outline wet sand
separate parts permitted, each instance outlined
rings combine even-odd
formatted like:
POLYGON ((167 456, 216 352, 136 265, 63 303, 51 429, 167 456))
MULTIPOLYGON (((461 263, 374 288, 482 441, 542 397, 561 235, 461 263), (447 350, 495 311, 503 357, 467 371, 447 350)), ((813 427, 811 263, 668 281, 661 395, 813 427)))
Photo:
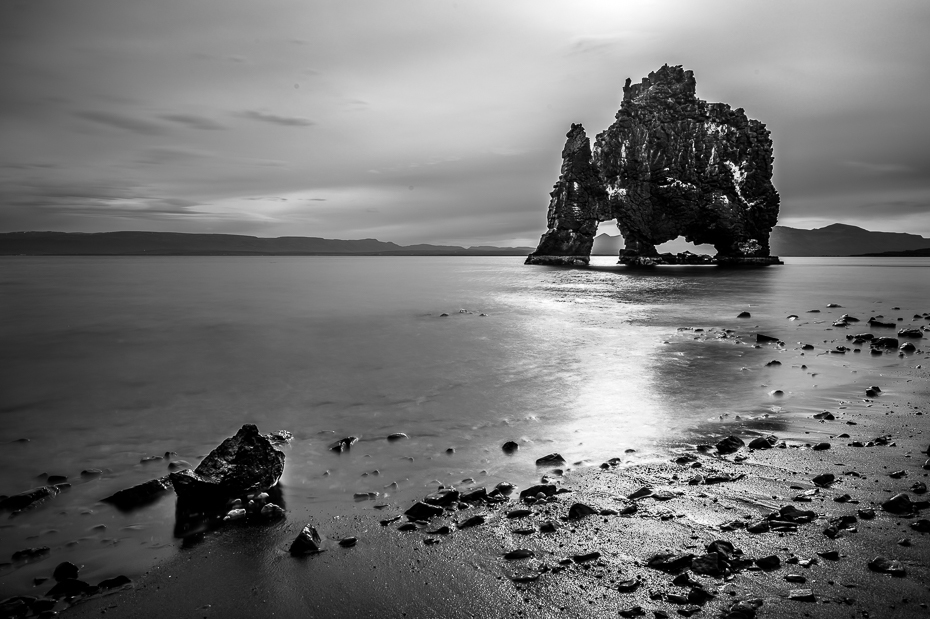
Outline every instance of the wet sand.
MULTIPOLYGON (((916 481, 930 482, 924 465, 930 445, 930 383, 927 379, 928 356, 921 350, 902 359, 892 352, 870 360, 867 345, 842 355, 847 382, 798 395, 781 412, 725 418, 695 429, 693 439, 672 452, 626 454, 619 445, 616 465, 587 462, 566 465, 562 474, 540 468, 540 474, 563 490, 550 501, 524 506, 515 492, 507 502, 451 511, 410 533, 396 530, 405 518, 383 527, 378 521, 402 514, 411 504, 389 503, 384 509, 346 512, 338 507, 312 513, 288 513, 286 521, 270 526, 229 526, 156 568, 122 591, 81 601, 63 614, 73 618, 97 616, 141 617, 310 616, 318 617, 431 616, 456 617, 616 617, 622 611, 638 616, 722 616, 739 601, 754 601, 757 617, 926 617, 930 612, 930 534, 915 531, 908 525, 930 515, 929 509, 909 518, 883 511, 879 505, 897 492, 907 492, 914 502, 928 497, 909 490, 916 481), (719 577, 693 574, 706 599, 695 607, 686 598, 693 587, 674 584, 675 575, 645 565, 656 553, 704 554, 708 542, 728 540, 747 560, 777 555, 781 566, 767 571, 750 564, 719 577), (725 526, 732 521, 753 522, 787 505, 816 512, 816 518, 792 531, 754 533, 725 526), (762 450, 741 449, 730 455, 696 449, 731 434, 748 441, 774 433, 785 447, 762 450), (304 523, 312 523, 326 539, 326 552, 303 558, 289 557, 288 547, 304 523), (867 563, 879 555, 899 562, 906 574, 898 577, 870 570, 867 563), (733 482, 689 485, 695 474, 743 475, 733 482), (574 502, 607 511, 572 521, 566 517, 574 502), (461 530, 455 526, 475 514, 485 514, 486 523, 461 530), (820 489, 811 480, 820 473, 834 473, 837 482, 820 489), (507 561, 502 554, 520 548, 534 551, 531 558, 507 561), (837 516, 851 516, 832 538, 823 533, 837 516), (659 495, 633 500, 625 497, 648 485, 659 495), (528 517, 509 519, 505 513, 522 506, 533 511, 528 517), (343 549, 335 541, 348 535, 360 538, 357 546, 343 549), (538 525, 551 520, 560 526, 554 533, 541 533, 538 525), (809 589, 813 597, 801 600, 788 599, 792 591, 809 589), (887 445, 851 446, 886 435, 887 445), (834 414, 833 421, 813 418, 824 409, 834 414), (636 579, 635 591, 620 591, 623 582, 636 579), (451 535, 428 534, 443 525, 451 527, 451 535), (859 509, 875 509, 874 519, 860 518, 859 509), (875 398, 864 395, 872 384, 883 389, 875 398), (680 454, 695 458, 693 462, 674 463, 680 454), (811 449, 819 442, 829 442, 829 450, 811 449), (635 514, 614 513, 633 505, 635 514)), ((800 356, 799 347, 766 345, 783 363, 779 371, 802 371, 799 365, 835 360, 800 356)), ((829 346, 845 343, 838 332, 829 346)))

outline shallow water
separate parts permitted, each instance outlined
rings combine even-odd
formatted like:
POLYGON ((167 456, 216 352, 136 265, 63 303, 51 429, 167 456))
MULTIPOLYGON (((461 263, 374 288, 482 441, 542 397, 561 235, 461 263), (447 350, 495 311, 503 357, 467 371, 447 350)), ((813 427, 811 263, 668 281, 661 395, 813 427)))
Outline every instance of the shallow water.
MULTIPOLYGON (((371 510, 375 502, 355 503, 353 492, 380 492, 379 501, 407 501, 442 483, 491 485, 505 479, 523 485, 537 477, 534 458, 558 450, 569 462, 660 457, 672 446, 723 431, 735 416, 777 416, 796 405, 810 408, 810 393, 851 381, 848 355, 800 355, 795 342, 811 342, 820 354, 868 327, 832 330, 829 323, 848 310, 917 327, 913 314, 930 311, 928 259, 832 258, 786 259, 787 265, 754 270, 675 266, 636 271, 597 257, 589 270, 523 266, 519 257, 20 257, 0 261, 0 493, 11 494, 42 484, 41 473, 67 475, 73 487, 39 508, 0 522, 0 563, 22 548, 48 545, 53 551, 42 562, 0 565, 0 596, 29 589, 34 576, 46 576, 63 559, 83 565, 82 577, 91 582, 120 573, 138 574, 156 559, 176 552, 181 542, 173 538, 174 500, 170 494, 150 508, 126 514, 98 501, 114 491, 166 474, 166 460, 141 465, 141 458, 170 451, 193 464, 244 422, 294 432, 281 489, 289 511, 321 509, 371 510), (348 454, 328 452, 327 444, 347 434, 362 437, 348 454), (783 338, 786 348, 753 348, 757 331, 783 338), (499 446, 509 439, 521 444, 518 455, 506 457, 499 446), (82 481, 81 469, 103 468, 104 476, 82 481), (407 432, 409 440, 386 442, 390 432, 407 432), (773 357, 784 359, 782 368, 764 367, 773 357), (815 366, 816 372, 799 370, 800 361, 815 366), (746 309, 751 319, 734 318, 746 309)), ((911 361, 889 354, 875 359, 859 353, 855 362, 877 368, 911 361)))

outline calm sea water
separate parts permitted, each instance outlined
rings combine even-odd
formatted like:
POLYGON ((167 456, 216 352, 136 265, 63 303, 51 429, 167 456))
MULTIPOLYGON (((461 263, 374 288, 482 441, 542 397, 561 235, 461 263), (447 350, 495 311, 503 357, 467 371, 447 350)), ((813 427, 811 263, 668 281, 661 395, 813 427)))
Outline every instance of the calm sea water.
MULTIPOLYGON (((785 266, 740 271, 695 266, 632 270, 595 257, 593 268, 579 270, 524 266, 520 257, 28 257, 0 259, 0 494, 13 494, 41 484, 41 473, 65 475, 74 486, 39 508, 11 519, 0 514, 0 564, 22 547, 49 546, 53 552, 40 563, 0 565, 0 594, 22 591, 64 559, 83 565, 82 577, 91 582, 120 573, 137 574, 158 558, 178 551, 172 535, 174 496, 138 512, 123 514, 98 501, 114 491, 166 474, 166 461, 141 465, 141 458, 170 451, 193 464, 246 421, 265 431, 286 429, 294 433, 281 486, 289 510, 344 503, 346 510, 372 509, 374 502, 354 503, 353 492, 380 492, 384 501, 407 501, 440 483, 492 484, 505 479, 522 485, 537 477, 533 459, 556 450, 569 460, 595 463, 635 448, 628 458, 658 457, 697 434, 721 432, 728 418, 786 412, 812 390, 850 381, 845 361, 824 355, 816 382, 806 372, 776 373, 763 365, 779 351, 751 346, 756 332, 775 334, 789 343, 784 357, 797 361, 796 341, 811 341, 822 350, 844 334, 824 330, 845 310, 916 324, 912 314, 930 311, 930 259, 788 259, 785 266), (347 434, 363 439, 347 455, 328 452, 328 443, 347 434), (499 445, 513 439, 522 445, 516 457, 503 455, 499 445), (82 480, 78 474, 89 467, 107 471, 101 478, 82 480), (405 431, 409 440, 388 443, 385 435, 405 431), (769 393, 777 387, 787 394, 777 400, 769 393), (825 310, 827 302, 851 309, 825 310), (734 318, 747 309, 752 319, 734 318)), ((870 361, 876 367, 911 362, 890 354, 870 361)))

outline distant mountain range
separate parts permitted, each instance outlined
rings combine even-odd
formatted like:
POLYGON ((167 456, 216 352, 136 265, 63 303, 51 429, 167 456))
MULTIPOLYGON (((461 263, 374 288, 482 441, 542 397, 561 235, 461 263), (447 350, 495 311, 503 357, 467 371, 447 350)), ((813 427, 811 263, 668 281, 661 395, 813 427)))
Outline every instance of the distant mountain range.
MULTIPOLYGON (((288 237, 268 238, 240 235, 151 232, 66 233, 62 232, 15 232, 0 234, 0 255, 345 255, 526 255, 534 251, 534 247, 456 246, 421 244, 405 246, 373 239, 351 240, 327 239, 315 237, 288 237)), ((924 256, 930 252, 930 239, 915 234, 875 232, 844 224, 833 224, 820 229, 808 230, 776 226, 771 237, 772 254, 779 256, 842 256, 874 254, 924 256)), ((600 234, 595 239, 592 254, 616 256, 624 246, 623 237, 600 234)))
POLYGON ((267 238, 241 235, 150 232, 65 233, 60 232, 17 232, 13 233, 0 233, 0 255, 340 255, 344 254, 367 255, 526 255, 534 251, 533 247, 453 246, 422 244, 405 246, 373 239, 351 240, 327 239, 315 237, 289 237, 267 238))
MULTIPOLYGON (((859 227, 837 223, 822 228, 809 230, 780 226, 775 227, 770 238, 771 253, 776 256, 797 257, 869 255, 894 252, 898 255, 926 255, 930 248, 930 239, 915 234, 878 232, 869 231, 859 227)), ((622 237, 600 234, 595 239, 592 255, 616 255, 624 246, 622 237)), ((713 249, 708 246, 709 253, 713 253, 713 249)))

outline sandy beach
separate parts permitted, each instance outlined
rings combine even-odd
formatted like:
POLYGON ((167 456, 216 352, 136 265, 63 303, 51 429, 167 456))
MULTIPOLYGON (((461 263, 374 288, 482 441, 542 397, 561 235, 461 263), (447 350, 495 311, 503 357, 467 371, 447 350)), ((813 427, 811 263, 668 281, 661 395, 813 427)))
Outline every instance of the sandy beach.
MULTIPOLYGON (((843 355, 826 353, 863 328, 835 329, 825 324, 825 343, 806 353, 797 344, 758 344, 781 363, 780 372, 845 372, 847 377, 830 388, 805 392, 775 413, 723 417, 693 429, 693 437, 668 453, 629 452, 618 444, 616 458, 607 462, 583 461, 539 470, 541 483, 553 484, 557 493, 541 501, 520 501, 519 488, 504 502, 459 503, 432 520, 399 532, 408 503, 386 503, 374 508, 288 513, 286 521, 267 526, 226 526, 118 592, 79 601, 64 616, 179 617, 274 616, 363 617, 386 616, 501 617, 727 616, 732 617, 925 617, 930 610, 930 541, 926 532, 925 490, 930 392, 926 353, 870 355, 868 345, 856 345, 843 355), (287 547, 307 522, 319 529, 326 551, 314 556, 291 558, 287 547), (907 514, 889 512, 882 503, 902 492, 919 508, 907 514), (730 435, 745 442, 735 452, 723 453, 715 444, 730 435), (752 439, 774 435, 775 445, 767 450, 747 448, 752 439), (360 540, 353 548, 341 548, 336 541, 353 535, 360 540), (834 482, 815 484, 815 476, 833 474, 834 482), (524 558, 507 559, 504 554, 520 549, 524 558), (865 395, 871 386, 882 389, 874 397, 865 395), (476 527, 466 521, 482 515, 476 527), (708 567, 707 556, 721 561, 708 567)), ((721 345, 711 335, 698 330, 693 337, 704 346, 721 345)), ((737 334, 749 341, 750 328, 737 334)))

